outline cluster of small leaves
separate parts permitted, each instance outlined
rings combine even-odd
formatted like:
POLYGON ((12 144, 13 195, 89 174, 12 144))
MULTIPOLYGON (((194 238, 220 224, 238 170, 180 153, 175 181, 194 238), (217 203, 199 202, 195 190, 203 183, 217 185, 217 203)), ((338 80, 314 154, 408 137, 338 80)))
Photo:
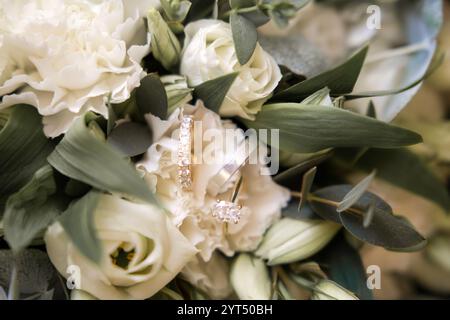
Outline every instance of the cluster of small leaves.
POLYGON ((256 29, 257 27, 266 23, 271 19, 280 27, 286 27, 289 20, 295 16, 296 12, 308 2, 307 0, 279 0, 275 1, 267 0, 230 0, 229 3, 231 10, 226 14, 230 16, 230 22, 232 30, 237 56, 240 64, 243 65, 247 63, 251 57, 256 46, 258 37, 256 29))
POLYGON ((298 207, 295 214, 295 206, 290 205, 283 214, 292 218, 305 219, 305 212, 309 211, 309 218, 313 217, 311 210, 320 218, 340 224, 355 237, 365 242, 396 251, 414 251, 422 249, 425 245, 426 241, 405 218, 394 215, 392 208, 384 200, 367 190, 375 176, 375 171, 359 182, 356 186, 344 185, 335 185, 319 189, 311 192, 316 167, 314 167, 304 174, 301 191, 299 195, 302 204, 307 202, 309 208, 305 211, 298 207))

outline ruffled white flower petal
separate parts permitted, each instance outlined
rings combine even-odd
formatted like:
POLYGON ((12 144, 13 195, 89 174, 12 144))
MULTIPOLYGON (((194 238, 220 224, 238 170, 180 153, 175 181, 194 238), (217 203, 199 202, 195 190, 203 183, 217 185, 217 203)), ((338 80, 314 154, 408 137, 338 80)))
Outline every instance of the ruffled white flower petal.
POLYGON ((150 50, 150 38, 147 34, 143 17, 150 6, 159 6, 159 0, 138 0, 128 1, 120 0, 96 1, 89 0, 39 1, 12 1, 0 0, 0 66, 2 73, 0 80, 0 110, 19 103, 26 103, 35 106, 40 114, 44 116, 44 131, 47 136, 54 137, 66 132, 75 119, 87 111, 94 111, 107 117, 106 100, 109 96, 112 102, 119 103, 129 98, 132 90, 138 86, 145 75, 140 63, 150 50))

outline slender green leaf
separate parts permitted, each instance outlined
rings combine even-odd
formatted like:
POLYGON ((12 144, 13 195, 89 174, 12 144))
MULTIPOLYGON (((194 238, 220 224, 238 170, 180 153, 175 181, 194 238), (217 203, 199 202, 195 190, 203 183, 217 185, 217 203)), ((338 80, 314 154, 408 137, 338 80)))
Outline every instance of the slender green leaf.
POLYGON ((195 88, 194 93, 197 98, 202 100, 207 108, 217 113, 219 113, 220 108, 228 92, 234 81, 239 73, 235 72, 204 82, 195 88))
POLYGON ((3 220, 4 224, 5 238, 12 250, 17 253, 30 244, 32 240, 52 222, 63 210, 63 200, 53 196, 56 191, 56 185, 53 176, 53 170, 48 164, 37 171, 31 181, 8 199, 3 220))
POLYGON ((365 213, 363 223, 363 225, 366 229, 370 225, 373 219, 375 211, 375 205, 373 202, 369 207, 368 209, 365 213))
POLYGON ((302 179, 301 196, 298 207, 298 211, 302 211, 301 210, 306 201, 311 189, 315 176, 318 167, 314 167, 310 169, 304 174, 302 179))
POLYGON ((254 121, 241 119, 247 126, 256 129, 279 129, 279 146, 281 150, 297 153, 308 152, 314 152, 329 148, 344 147, 364 147, 395 148, 418 143, 422 141, 420 135, 408 130, 390 125, 383 122, 342 109, 321 106, 290 103, 264 105, 254 121))
POLYGON ((99 240, 98 240, 94 222, 94 214, 101 194, 96 191, 91 191, 81 199, 74 201, 64 213, 60 216, 59 221, 72 241, 83 255, 96 263, 100 262, 102 248, 99 240))
POLYGON ((41 118, 34 107, 23 105, 17 105, 11 109, 11 112, 5 125, 0 132, 0 219, 3 214, 4 207, 9 196, 16 192, 28 182, 37 170, 46 164, 46 158, 53 151, 54 144, 44 136, 41 122, 41 118))
POLYGON ((80 181, 90 185, 98 189, 133 196, 145 201, 152 203, 157 202, 154 196, 132 165, 124 159, 122 154, 106 143, 97 138, 88 127, 86 122, 89 114, 87 116, 79 118, 65 136, 48 158, 49 163, 57 170, 66 176, 80 181))
POLYGON ((136 90, 136 101, 138 110, 142 116, 143 115, 150 113, 164 120, 167 118, 168 108, 168 101, 166 92, 164 86, 159 77, 155 74, 150 74, 141 80, 141 85, 136 90))
POLYGON ((444 59, 444 55, 442 55, 436 59, 434 63, 430 65, 429 69, 420 77, 414 81, 407 85, 403 87, 395 89, 378 91, 373 91, 357 93, 345 94, 344 96, 346 100, 351 100, 365 98, 371 98, 384 96, 400 94, 412 89, 422 83, 426 79, 433 74, 436 69, 442 64, 444 59))
POLYGON ((373 172, 358 183, 350 192, 346 194, 344 198, 339 204, 337 208, 337 212, 342 212, 348 209, 354 205, 363 195, 367 190, 374 178, 377 171, 373 171, 373 172))
POLYGON ((368 50, 368 46, 365 46, 351 57, 344 63, 331 70, 325 72, 314 77, 294 85, 276 94, 272 99, 274 101, 299 101, 306 98, 315 92, 325 87, 329 88, 332 95, 340 95, 347 94, 352 92, 361 71, 368 50))
POLYGON ((295 179, 296 181, 300 175, 308 170, 313 167, 319 164, 328 159, 333 155, 333 151, 328 152, 319 154, 310 159, 308 159, 280 173, 274 177, 274 181, 285 186, 289 184, 289 183, 295 179))
POLYGON ((365 153, 363 157, 357 162, 356 166, 361 169, 368 171, 376 169, 378 177, 395 185, 434 202, 443 208, 447 213, 450 209, 450 198, 446 186, 442 183, 419 157, 406 149, 385 150, 377 149, 371 149, 365 153))
POLYGON ((108 137, 107 142, 128 157, 133 157, 145 153, 149 147, 152 143, 152 133, 149 129, 147 125, 142 124, 133 122, 124 122, 116 127, 111 133, 108 137))
POLYGON ((249 20, 243 16, 236 13, 232 13, 230 17, 230 22, 232 30, 233 39, 238 60, 241 65, 245 65, 249 61, 252 56, 257 44, 258 36, 256 28, 254 24, 249 20))

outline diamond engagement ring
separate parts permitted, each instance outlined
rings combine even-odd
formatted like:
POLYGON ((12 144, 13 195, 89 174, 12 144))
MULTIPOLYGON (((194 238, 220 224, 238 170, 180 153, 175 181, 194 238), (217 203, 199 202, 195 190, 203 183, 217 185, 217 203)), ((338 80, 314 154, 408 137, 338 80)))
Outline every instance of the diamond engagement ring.
POLYGON ((184 191, 189 191, 192 187, 192 176, 191 169, 192 157, 191 153, 192 145, 192 140, 193 116, 183 116, 181 122, 179 133, 178 158, 178 180, 181 187, 184 191))
POLYGON ((242 183, 243 178, 241 176, 238 181, 229 201, 217 199, 215 204, 213 205, 212 212, 212 216, 221 222, 223 222, 223 231, 225 235, 228 231, 228 223, 233 222, 234 224, 238 224, 240 220, 241 216, 241 212, 242 206, 237 203, 237 197, 239 193, 242 183))

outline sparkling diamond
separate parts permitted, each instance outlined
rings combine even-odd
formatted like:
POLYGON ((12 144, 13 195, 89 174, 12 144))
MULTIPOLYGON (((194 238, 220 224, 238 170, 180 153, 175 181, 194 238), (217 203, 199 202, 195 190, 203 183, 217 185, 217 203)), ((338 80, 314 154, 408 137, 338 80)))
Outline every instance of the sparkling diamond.
POLYGON ((222 200, 220 200, 215 203, 213 207, 212 212, 213 217, 214 217, 223 222, 233 222, 236 224, 240 221, 241 211, 241 207, 238 205, 234 203, 222 200))

